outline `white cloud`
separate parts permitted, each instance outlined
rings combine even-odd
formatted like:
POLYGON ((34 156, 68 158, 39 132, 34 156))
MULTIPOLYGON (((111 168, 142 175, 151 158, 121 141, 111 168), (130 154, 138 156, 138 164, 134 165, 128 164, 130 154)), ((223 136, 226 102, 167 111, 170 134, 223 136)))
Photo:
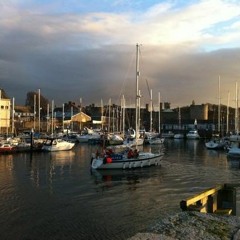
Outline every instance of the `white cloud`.
MULTIPOLYGON (((200 103, 204 101, 208 102, 212 92, 209 88, 209 82, 214 83, 220 73, 230 85, 239 77, 238 71, 239 49, 221 51, 221 48, 239 47, 240 34, 238 17, 240 12, 240 3, 232 1, 209 0, 182 7, 174 4, 174 1, 155 5, 142 12, 129 11, 114 13, 105 12, 71 13, 53 13, 44 10, 46 6, 30 8, 19 8, 15 5, 7 2, 2 5, 2 13, 0 17, 0 39, 1 43, 0 56, 0 69, 4 69, 3 77, 0 76, 0 82, 6 86, 15 81, 21 79, 21 83, 27 93, 29 87, 36 85, 40 78, 41 86, 37 85, 36 89, 43 87, 46 93, 58 84, 59 100, 63 95, 65 90, 60 88, 70 81, 72 87, 81 82, 81 91, 73 87, 71 95, 66 95, 66 101, 74 95, 78 97, 85 94, 89 97, 88 91, 97 92, 91 98, 97 100, 110 93, 109 89, 121 89, 131 95, 132 87, 123 87, 123 82, 130 83, 130 79, 134 79, 134 66, 126 66, 134 54, 136 42, 144 44, 142 50, 144 54, 143 77, 148 78, 155 90, 164 89, 162 96, 169 101, 181 103, 190 103, 193 99, 200 103), (125 76, 127 71, 131 71, 131 76, 125 76), (219 50, 212 53, 203 50, 219 50), (199 94, 200 90, 204 92, 203 96, 199 94), (186 95, 186 85, 189 90, 186 95)), ((121 93, 112 93, 116 96, 121 93)))

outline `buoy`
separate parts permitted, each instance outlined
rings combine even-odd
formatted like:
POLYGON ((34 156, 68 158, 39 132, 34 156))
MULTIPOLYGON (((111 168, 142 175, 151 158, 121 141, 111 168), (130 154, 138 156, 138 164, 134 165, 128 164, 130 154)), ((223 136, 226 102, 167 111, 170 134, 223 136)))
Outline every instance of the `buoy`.
POLYGON ((107 163, 112 163, 112 158, 111 157, 107 157, 106 160, 107 163))

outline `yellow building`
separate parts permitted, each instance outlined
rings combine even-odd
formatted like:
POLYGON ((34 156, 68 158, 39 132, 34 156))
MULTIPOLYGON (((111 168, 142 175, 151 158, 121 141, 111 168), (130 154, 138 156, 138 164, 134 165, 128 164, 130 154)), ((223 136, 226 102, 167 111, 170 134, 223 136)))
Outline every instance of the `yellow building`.
POLYGON ((11 100, 7 98, 3 95, 1 94, 2 92, 1 88, 0 91, 0 134, 2 134, 9 133, 11 120, 11 100))

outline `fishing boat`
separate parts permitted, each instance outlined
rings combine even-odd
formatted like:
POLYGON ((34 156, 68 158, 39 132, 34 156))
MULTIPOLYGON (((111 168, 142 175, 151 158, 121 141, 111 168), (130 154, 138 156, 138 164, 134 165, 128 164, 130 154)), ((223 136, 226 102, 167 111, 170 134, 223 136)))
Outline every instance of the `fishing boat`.
MULTIPOLYGON (((91 161, 91 165, 92 169, 127 169, 147 167, 154 165, 159 165, 161 160, 163 156, 163 152, 156 153, 140 151, 136 148, 138 144, 136 144, 135 149, 131 148, 131 147, 123 151, 118 153, 108 150, 101 153, 100 154, 97 152, 92 155, 91 161)), ((137 43, 136 47, 137 47, 136 53, 137 51, 136 62, 136 127, 135 129, 136 133, 139 133, 140 119, 139 114, 140 108, 139 100, 140 96, 138 87, 139 69, 139 46, 137 43)), ((135 134, 135 142, 138 143, 138 134, 135 134)))
POLYGON ((71 150, 75 145, 75 143, 66 141, 61 138, 49 138, 43 143, 42 150, 45 151, 51 152, 56 151, 62 151, 71 150))

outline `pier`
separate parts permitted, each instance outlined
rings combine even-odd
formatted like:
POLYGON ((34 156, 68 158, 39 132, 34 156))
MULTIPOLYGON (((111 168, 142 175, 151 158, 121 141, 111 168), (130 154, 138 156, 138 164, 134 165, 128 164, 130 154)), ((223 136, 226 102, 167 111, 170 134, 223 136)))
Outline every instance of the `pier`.
POLYGON ((217 186, 206 190, 187 199, 180 202, 180 208, 184 211, 196 211, 204 213, 213 213, 227 215, 236 215, 236 188, 240 186, 240 184, 224 184, 220 185, 217 185, 217 186))

